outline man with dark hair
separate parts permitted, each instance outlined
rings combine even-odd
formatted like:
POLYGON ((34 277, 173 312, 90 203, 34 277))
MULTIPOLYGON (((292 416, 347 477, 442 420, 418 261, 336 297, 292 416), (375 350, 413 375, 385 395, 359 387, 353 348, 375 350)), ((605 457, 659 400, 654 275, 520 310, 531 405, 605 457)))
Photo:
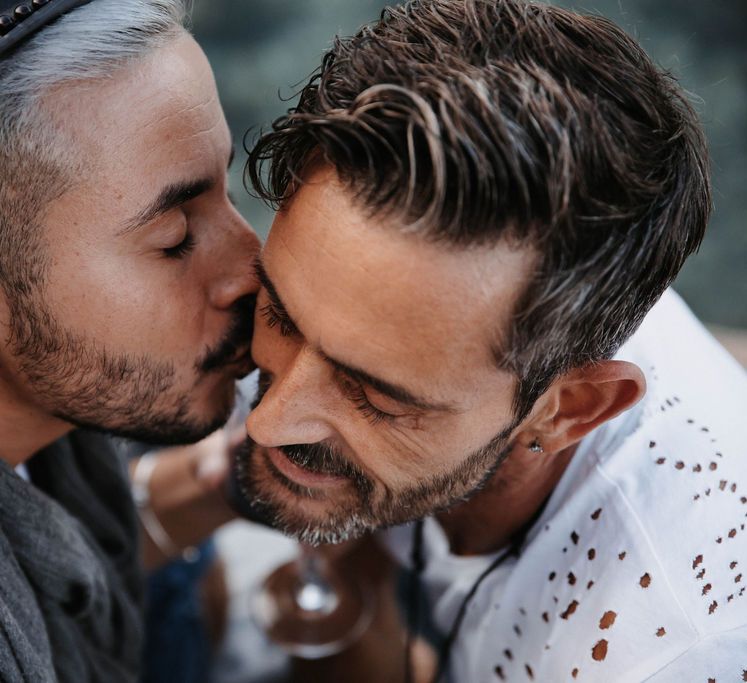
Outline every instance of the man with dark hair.
MULTIPOLYGON (((395 556, 412 568, 435 627, 439 672, 457 681, 528 680, 663 681, 736 679, 747 665, 745 517, 745 376, 667 288, 703 236, 711 205, 705 144, 696 116, 674 78, 656 68, 635 42, 607 20, 521 0, 416 0, 384 12, 380 20, 349 39, 337 39, 294 107, 254 147, 246 173, 259 194, 280 208, 257 268, 261 283, 252 353, 261 371, 261 399, 247 421, 249 448, 236 464, 236 477, 251 514, 309 542, 341 541, 381 527, 398 525, 383 536, 395 556)), ((387 650, 377 666, 365 668, 370 680, 396 680, 402 674, 395 648, 387 650)), ((407 611, 415 622, 418 590, 412 589, 407 611)))
MULTIPOLYGON (((141 582, 136 517, 126 467, 103 432, 161 444, 187 443, 207 435, 225 422, 234 402, 236 379, 254 368, 249 352, 256 281, 250 266, 260 244, 227 195, 227 170, 233 146, 206 57, 185 29, 184 0, 55 0, 27 2, 0 0, 0 444, 0 679, 5 683, 130 683, 138 679, 142 637, 141 582)), ((171 457, 140 460, 135 481, 142 518, 147 521, 146 549, 158 562, 190 546, 232 515, 212 477, 203 477, 205 460, 173 452, 171 457)))

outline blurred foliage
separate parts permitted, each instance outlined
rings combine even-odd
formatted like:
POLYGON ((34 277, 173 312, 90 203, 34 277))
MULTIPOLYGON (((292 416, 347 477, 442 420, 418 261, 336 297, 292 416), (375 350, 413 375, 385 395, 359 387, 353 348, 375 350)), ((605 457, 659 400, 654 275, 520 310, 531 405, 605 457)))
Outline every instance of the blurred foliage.
MULTIPOLYGON (((674 73, 689 92, 703 120, 710 143, 715 194, 715 213, 700 252, 689 260, 676 285, 698 315, 709 322, 747 327, 747 192, 741 185, 747 180, 747 0, 715 0, 696 2, 689 0, 553 0, 557 4, 607 16, 632 34, 660 65, 674 73)), ((290 105, 289 101, 315 69, 335 34, 351 34, 362 24, 376 19, 385 3, 379 0, 194 0, 193 30, 213 64, 227 117, 238 144, 246 136, 247 143, 290 105)), ((260 202, 239 190, 244 156, 238 154, 232 180, 239 205, 261 234, 267 234, 272 214, 260 202)))

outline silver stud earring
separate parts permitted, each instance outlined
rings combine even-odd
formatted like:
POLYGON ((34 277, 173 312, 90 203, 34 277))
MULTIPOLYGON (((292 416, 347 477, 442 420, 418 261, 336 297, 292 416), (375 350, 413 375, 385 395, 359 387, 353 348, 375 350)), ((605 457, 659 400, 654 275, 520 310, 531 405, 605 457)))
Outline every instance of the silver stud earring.
POLYGON ((531 452, 539 454, 544 452, 544 449, 538 439, 534 439, 530 444, 528 448, 531 452))

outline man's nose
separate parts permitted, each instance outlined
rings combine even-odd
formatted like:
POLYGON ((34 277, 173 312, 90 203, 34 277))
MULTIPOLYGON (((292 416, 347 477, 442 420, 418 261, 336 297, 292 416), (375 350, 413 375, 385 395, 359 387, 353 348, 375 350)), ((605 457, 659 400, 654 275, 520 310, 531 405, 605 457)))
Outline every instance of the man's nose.
POLYGON ((260 240, 247 221, 242 218, 235 209, 231 207, 229 221, 224 227, 226 233, 221 246, 214 256, 214 265, 218 275, 212 279, 209 292, 211 306, 222 309, 230 308, 238 299, 249 294, 256 294, 259 290, 259 285, 254 268, 255 259, 261 247, 260 240))
POLYGON ((281 373, 274 375, 273 381, 259 404, 248 416, 246 422, 247 433, 258 444, 264 446, 278 446, 294 444, 316 443, 333 437, 334 431, 329 421, 330 407, 328 399, 332 390, 329 384, 329 370, 313 350, 304 345, 281 373))

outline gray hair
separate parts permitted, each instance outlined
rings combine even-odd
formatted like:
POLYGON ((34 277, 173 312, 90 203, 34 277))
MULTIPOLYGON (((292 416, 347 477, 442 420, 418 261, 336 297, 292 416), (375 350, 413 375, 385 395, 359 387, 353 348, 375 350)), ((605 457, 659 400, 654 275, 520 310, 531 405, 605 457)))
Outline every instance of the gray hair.
POLYGON ((95 0, 68 13, 40 31, 0 62, 0 237, 0 285, 11 300, 16 296, 28 295, 41 278, 43 267, 39 246, 40 235, 33 225, 44 205, 67 189, 80 162, 65 132, 51 122, 49 97, 52 90, 66 84, 111 77, 112 73, 173 39, 183 31, 189 8, 189 0, 95 0))

